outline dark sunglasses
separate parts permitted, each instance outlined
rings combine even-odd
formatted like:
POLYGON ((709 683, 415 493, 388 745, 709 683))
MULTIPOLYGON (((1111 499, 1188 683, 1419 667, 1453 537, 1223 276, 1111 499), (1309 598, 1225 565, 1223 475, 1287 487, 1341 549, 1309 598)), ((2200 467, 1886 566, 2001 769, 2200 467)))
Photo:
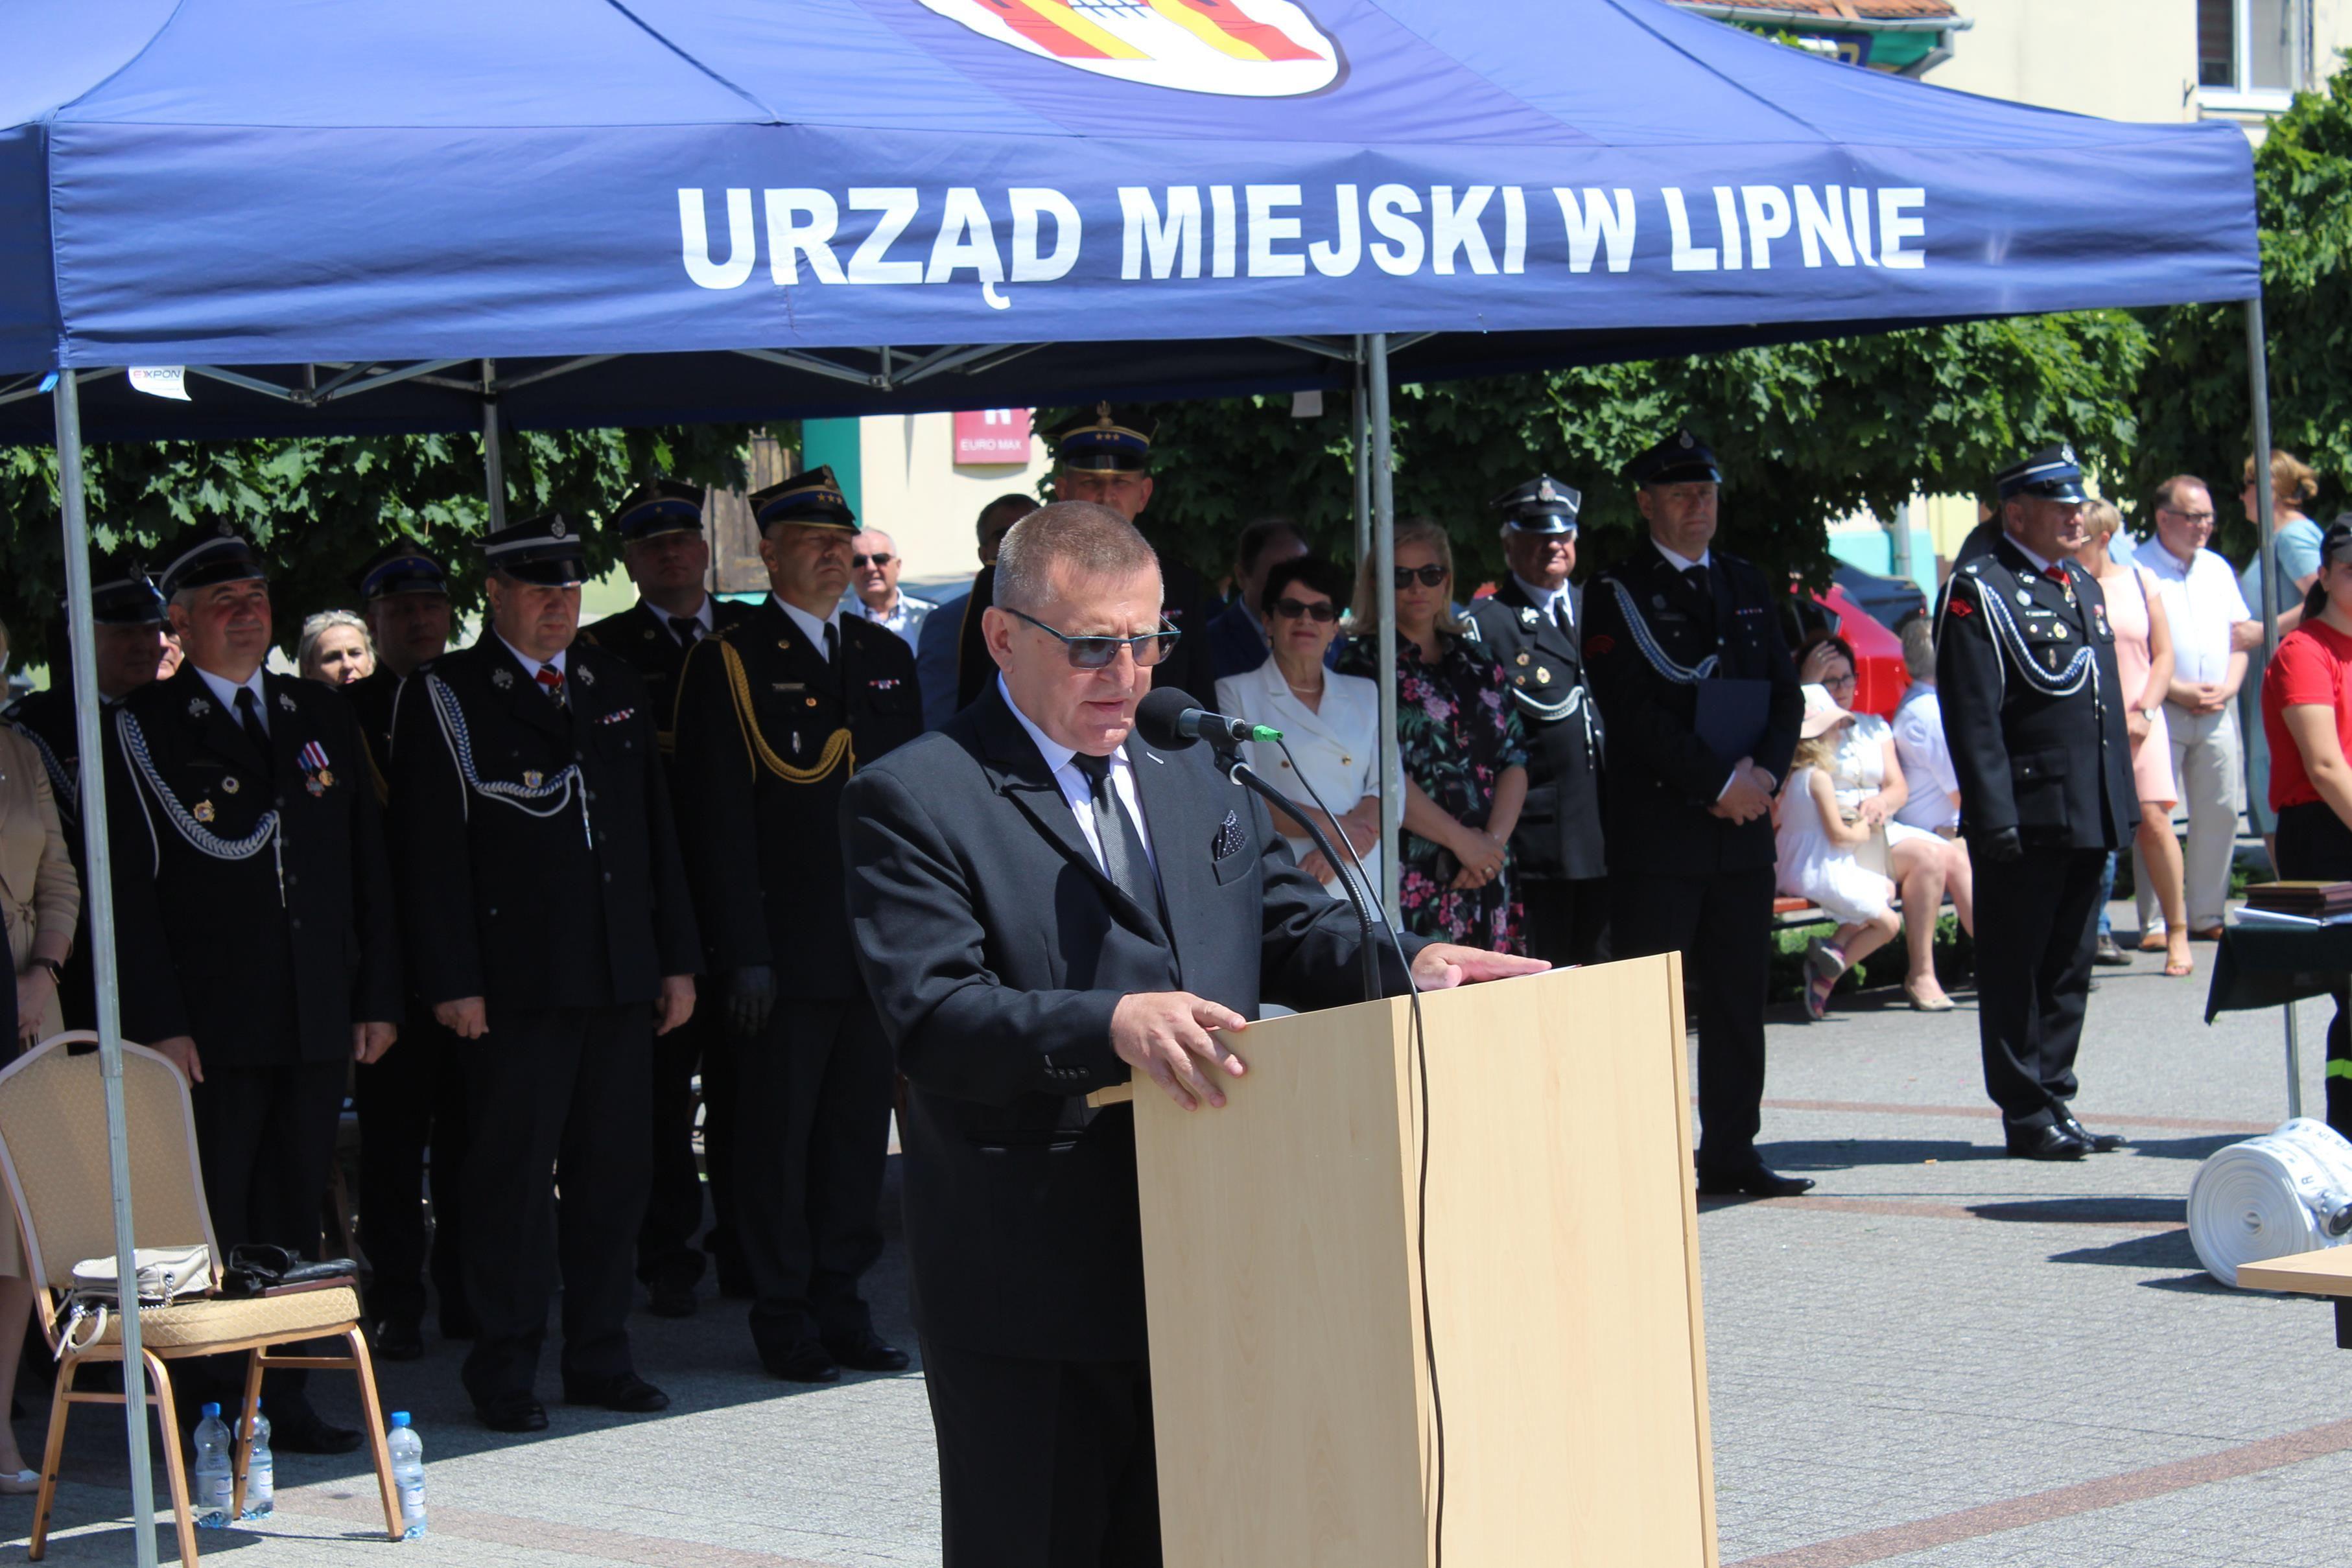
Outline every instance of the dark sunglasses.
POLYGON ((1400 591, 1409 586, 1417 579, 1423 585, 1434 588, 1443 584, 1451 573, 1445 566, 1433 563, 1417 569, 1408 568, 1397 568, 1395 573, 1395 586, 1400 591))
POLYGON ((1020 611, 1008 609, 1008 613, 1063 642, 1071 666, 1082 670, 1101 670, 1115 663, 1121 649, 1128 650, 1138 666, 1148 667, 1160 664, 1171 654, 1181 634, 1171 629, 1129 638, 1102 635, 1069 635, 1020 611))
POLYGON ((880 552, 869 556, 855 554, 851 557, 851 563, 854 568, 863 568, 870 562, 877 567, 887 567, 895 558, 893 554, 888 552, 880 552))
POLYGON ((1282 618, 1294 620, 1307 616, 1318 623, 1326 623, 1335 621, 1339 613, 1336 606, 1327 600, 1308 604, 1288 597, 1283 597, 1276 601, 1274 607, 1275 613, 1282 618))

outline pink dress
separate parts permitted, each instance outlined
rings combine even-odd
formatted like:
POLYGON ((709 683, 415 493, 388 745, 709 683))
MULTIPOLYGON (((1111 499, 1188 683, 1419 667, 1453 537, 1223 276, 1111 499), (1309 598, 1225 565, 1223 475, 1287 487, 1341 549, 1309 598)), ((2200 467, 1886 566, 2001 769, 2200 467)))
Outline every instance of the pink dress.
MULTIPOLYGON (((2152 667, 2151 628, 2148 604, 2157 591, 2142 569, 2126 566, 2099 579, 2115 639, 2116 657, 2126 702, 2137 703, 2146 690, 2152 667)), ((2137 792, 2141 800, 2170 806, 2179 800, 2164 712, 2159 704, 2153 715, 2149 733, 2133 746, 2133 768, 2137 792)))

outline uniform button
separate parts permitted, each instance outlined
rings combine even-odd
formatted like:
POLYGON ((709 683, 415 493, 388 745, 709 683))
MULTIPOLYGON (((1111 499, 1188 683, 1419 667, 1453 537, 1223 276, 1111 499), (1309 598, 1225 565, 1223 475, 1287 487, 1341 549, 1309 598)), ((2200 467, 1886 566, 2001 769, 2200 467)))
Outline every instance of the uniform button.
POLYGON ((575 750, 575 762, 584 762, 584 754, 575 750))
POLYGON ((301 928, 301 922, 299 917, 290 920, 289 924, 290 929, 299 930, 301 928))
POLYGON ((293 873, 287 873, 284 878, 285 883, 290 887, 298 883, 298 875, 293 873))
POLYGON ((603 881, 609 884, 613 879, 612 874, 609 872, 603 873, 603 881))
POLYGON ((488 913, 492 917, 496 917, 499 913, 497 906, 489 906, 488 913))

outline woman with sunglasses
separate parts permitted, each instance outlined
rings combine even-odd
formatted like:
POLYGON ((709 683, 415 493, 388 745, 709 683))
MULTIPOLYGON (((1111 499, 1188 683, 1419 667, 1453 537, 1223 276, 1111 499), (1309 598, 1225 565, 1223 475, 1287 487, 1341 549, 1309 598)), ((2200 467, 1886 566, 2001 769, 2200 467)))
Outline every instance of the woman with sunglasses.
POLYGON ((1395 580, 1389 593, 1374 583, 1369 560, 1360 568, 1350 641, 1339 660, 1341 673, 1378 678, 1378 607, 1392 602, 1398 645, 1398 739, 1408 782, 1401 851, 1399 915, 1406 930, 1508 954, 1524 950, 1524 912, 1512 883, 1508 843, 1527 796, 1528 776, 1524 733, 1501 665, 1466 637, 1450 600, 1453 569, 1449 537, 1435 520, 1419 517, 1397 524, 1394 551, 1395 580))
MULTIPOLYGON (((1373 680, 1328 669, 1324 658, 1337 635, 1349 586, 1339 567, 1321 557, 1306 556, 1281 562, 1268 570, 1256 608, 1270 640, 1270 658, 1254 670, 1216 682, 1217 708, 1228 716, 1285 730, 1288 749, 1251 742, 1244 747, 1253 768, 1303 804, 1337 849, 1343 832, 1361 860, 1365 877, 1375 891, 1380 885, 1379 688, 1373 680), (1337 818, 1311 809, 1317 795, 1337 818)), ((1297 821, 1276 811, 1277 823, 1304 869, 1337 891, 1339 875, 1350 868, 1331 866, 1297 821)))

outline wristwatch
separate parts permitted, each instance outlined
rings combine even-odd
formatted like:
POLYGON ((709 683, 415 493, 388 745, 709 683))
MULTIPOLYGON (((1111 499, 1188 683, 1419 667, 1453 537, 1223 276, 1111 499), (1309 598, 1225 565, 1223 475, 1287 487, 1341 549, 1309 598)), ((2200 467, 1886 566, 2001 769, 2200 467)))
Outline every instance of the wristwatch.
POLYGON ((47 970, 54 980, 62 980, 62 967, 57 960, 45 956, 37 956, 30 960, 32 965, 47 970))

